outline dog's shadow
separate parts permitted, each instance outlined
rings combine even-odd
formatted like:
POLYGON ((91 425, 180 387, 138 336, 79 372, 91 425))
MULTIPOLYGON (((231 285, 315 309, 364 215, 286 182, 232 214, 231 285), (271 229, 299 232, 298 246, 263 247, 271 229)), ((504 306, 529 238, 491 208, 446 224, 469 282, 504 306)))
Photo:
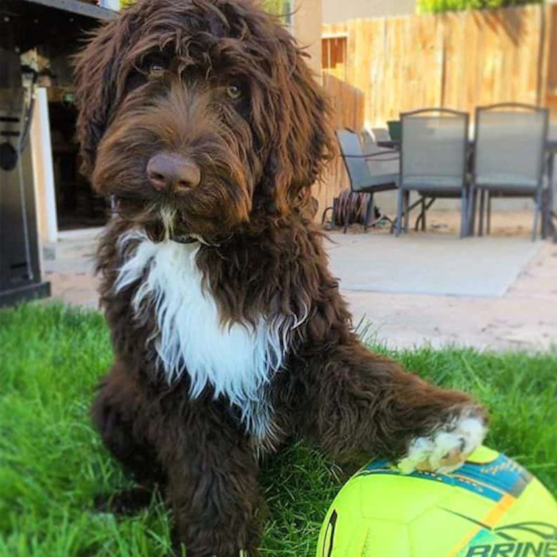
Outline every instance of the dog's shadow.
POLYGON ((118 517, 127 517, 135 515, 155 504, 163 504, 163 495, 159 487, 155 486, 149 488, 137 485, 130 488, 111 493, 103 493, 95 496, 93 502, 93 507, 94 511, 100 514, 112 514, 118 517))

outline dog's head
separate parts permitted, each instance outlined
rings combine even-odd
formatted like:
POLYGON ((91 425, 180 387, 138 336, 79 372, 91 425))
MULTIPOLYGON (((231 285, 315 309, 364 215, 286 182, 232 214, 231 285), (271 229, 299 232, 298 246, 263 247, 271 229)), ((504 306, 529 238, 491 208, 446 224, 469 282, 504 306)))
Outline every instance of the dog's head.
POLYGON ((257 211, 278 217, 299 210, 334 147, 328 121, 328 104, 289 32, 280 26, 274 18, 246 0, 140 0, 117 19, 103 27, 77 59, 78 136, 81 145, 84 170, 99 193, 116 197, 122 217, 141 224, 156 238, 165 233, 177 238, 195 235, 208 240, 229 234, 257 211))

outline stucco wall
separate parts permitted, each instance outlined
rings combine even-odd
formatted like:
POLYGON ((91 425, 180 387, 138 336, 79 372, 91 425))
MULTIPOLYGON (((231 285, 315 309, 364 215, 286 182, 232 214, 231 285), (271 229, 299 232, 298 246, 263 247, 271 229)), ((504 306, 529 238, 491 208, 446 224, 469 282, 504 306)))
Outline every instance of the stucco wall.
POLYGON ((306 48, 311 57, 307 62, 315 73, 320 76, 321 74, 321 47, 322 17, 322 0, 294 0, 293 5, 292 31, 300 45, 306 48))

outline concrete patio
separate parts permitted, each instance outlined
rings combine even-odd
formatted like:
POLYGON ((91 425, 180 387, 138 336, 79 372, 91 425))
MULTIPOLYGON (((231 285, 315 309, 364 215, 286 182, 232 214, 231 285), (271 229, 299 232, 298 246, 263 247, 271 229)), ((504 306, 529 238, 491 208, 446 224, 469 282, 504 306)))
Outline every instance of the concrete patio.
MULTIPOLYGON (((431 221, 434 234, 412 234, 397 239, 382 230, 362 233, 356 229, 345 235, 339 232, 332 232, 327 247, 333 272, 340 280, 340 286, 350 305, 356 326, 360 321, 369 323, 369 332, 379 340, 392 347, 409 347, 426 344, 437 346, 453 344, 496 350, 515 349, 548 350, 557 345, 557 243, 529 241, 527 224, 521 225, 510 237, 508 227, 496 228, 494 237, 459 240, 453 232, 450 215, 436 215, 444 227, 435 227, 435 214, 431 221)), ((94 235, 89 233, 63 239, 47 253, 45 264, 47 279, 51 281, 54 298, 73 304, 98 307, 97 281, 93 276, 94 235)))
POLYGON ((400 294, 422 294, 434 296, 459 296, 481 298, 503 297, 516 280, 524 266, 537 255, 542 245, 523 238, 468 238, 461 241, 452 236, 428 234, 410 235, 398 238, 388 234, 365 234, 351 235, 335 234, 330 237, 335 242, 328 246, 331 259, 331 267, 334 274, 340 278, 343 290, 400 294))
MULTIPOLYGON (((428 294, 396 293, 350 290, 342 290, 350 304, 356 322, 363 320, 371 322, 371 332, 380 340, 393 347, 409 347, 426 344, 437 346, 452 344, 471 346, 476 348, 500 350, 511 349, 546 350, 557 344, 557 244, 544 244, 521 268, 516 278, 501 296, 455 296, 428 294)), ((478 259, 477 263, 469 270, 478 282, 482 282, 482 260, 478 259)))

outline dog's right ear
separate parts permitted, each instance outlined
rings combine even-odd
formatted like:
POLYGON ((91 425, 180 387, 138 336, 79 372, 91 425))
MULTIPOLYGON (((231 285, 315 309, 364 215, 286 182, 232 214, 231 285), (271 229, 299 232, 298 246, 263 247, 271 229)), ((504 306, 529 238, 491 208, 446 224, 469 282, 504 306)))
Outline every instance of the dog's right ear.
POLYGON ((74 58, 74 72, 76 83, 76 102, 78 110, 77 129, 77 136, 80 146, 80 153, 82 161, 81 172, 88 178, 91 174, 95 163, 97 147, 110 121, 120 93, 123 86, 119 82, 117 70, 124 54, 124 47, 121 43, 122 31, 120 21, 116 20, 108 23, 98 30, 82 52, 74 58))

